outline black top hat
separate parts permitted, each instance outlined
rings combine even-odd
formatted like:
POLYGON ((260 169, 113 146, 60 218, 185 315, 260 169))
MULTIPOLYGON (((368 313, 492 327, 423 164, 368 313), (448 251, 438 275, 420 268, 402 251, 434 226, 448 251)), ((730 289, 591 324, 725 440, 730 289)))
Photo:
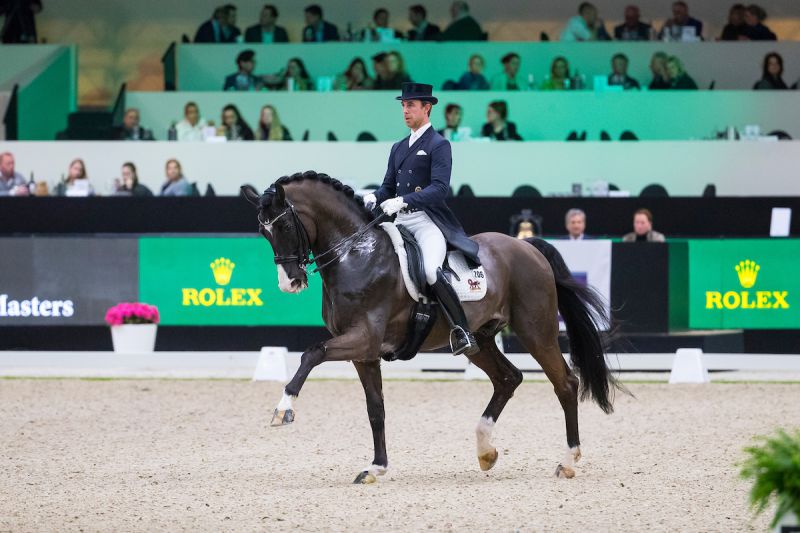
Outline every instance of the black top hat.
POLYGON ((402 95, 395 98, 398 100, 420 100, 424 102, 429 102, 434 105, 438 103, 438 98, 432 96, 432 85, 409 82, 404 82, 402 85, 402 95))

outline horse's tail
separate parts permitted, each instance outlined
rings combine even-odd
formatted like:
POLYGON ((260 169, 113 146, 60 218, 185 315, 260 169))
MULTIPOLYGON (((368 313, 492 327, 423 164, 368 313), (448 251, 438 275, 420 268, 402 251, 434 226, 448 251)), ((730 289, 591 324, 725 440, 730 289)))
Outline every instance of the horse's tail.
POLYGON ((525 239, 544 255, 553 270, 556 286, 559 311, 565 323, 570 344, 571 359, 579 374, 581 385, 580 400, 591 397, 605 413, 613 412, 613 390, 620 387, 608 369, 605 358, 605 347, 600 331, 601 327, 609 325, 610 320, 601 295, 591 287, 579 284, 572 276, 562 256, 554 246, 544 240, 536 238, 525 239))

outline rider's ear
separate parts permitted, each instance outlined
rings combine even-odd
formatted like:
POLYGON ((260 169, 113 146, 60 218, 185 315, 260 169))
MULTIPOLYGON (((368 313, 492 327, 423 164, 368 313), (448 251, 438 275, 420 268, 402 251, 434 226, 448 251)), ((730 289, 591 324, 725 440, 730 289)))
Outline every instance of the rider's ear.
POLYGON ((273 201, 276 206, 280 207, 285 205, 285 192, 283 187, 279 184, 275 184, 275 189, 276 193, 273 201))
POLYGON ((260 196, 256 190, 252 185, 242 185, 240 188, 240 194, 250 203, 255 207, 259 207, 260 196))

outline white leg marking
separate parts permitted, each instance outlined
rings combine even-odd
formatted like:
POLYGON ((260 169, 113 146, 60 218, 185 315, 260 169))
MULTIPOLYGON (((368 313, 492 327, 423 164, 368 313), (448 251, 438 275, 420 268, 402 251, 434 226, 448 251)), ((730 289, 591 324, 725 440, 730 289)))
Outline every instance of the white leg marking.
POLYGON ((565 458, 562 464, 563 466, 572 468, 579 459, 580 459, 581 455, 579 447, 573 447, 568 449, 565 455, 565 458))
POLYGON ((362 470, 368 472, 374 476, 382 476, 386 474, 388 470, 388 465, 386 466, 372 464, 362 470))
POLYGON ((277 411, 285 411, 293 408, 293 401, 296 397, 288 395, 284 391, 282 398, 277 407, 277 411))
POLYGON ((495 422, 491 417, 481 417, 476 428, 477 450, 479 456, 494 450, 494 448, 491 443, 491 438, 495 422))
POLYGON ((279 289, 283 292, 291 293, 296 292, 292 287, 292 280, 288 276, 283 266, 284 265, 277 265, 278 277, 278 281, 279 289))

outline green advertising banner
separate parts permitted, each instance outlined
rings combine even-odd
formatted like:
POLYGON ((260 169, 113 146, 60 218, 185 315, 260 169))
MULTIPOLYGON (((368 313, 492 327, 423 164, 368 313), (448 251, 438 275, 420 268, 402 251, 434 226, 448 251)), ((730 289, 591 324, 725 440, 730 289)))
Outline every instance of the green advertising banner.
POLYGON ((757 329, 800 329, 800 276, 797 271, 800 258, 800 240, 742 240, 689 240, 689 324, 690 328, 757 329))
POLYGON ((321 279, 317 276, 310 276, 308 289, 299 294, 280 293, 271 245, 262 237, 242 238, 143 238, 139 240, 139 300, 158 306, 163 325, 225 325, 316 326, 323 325, 321 317, 321 279))

